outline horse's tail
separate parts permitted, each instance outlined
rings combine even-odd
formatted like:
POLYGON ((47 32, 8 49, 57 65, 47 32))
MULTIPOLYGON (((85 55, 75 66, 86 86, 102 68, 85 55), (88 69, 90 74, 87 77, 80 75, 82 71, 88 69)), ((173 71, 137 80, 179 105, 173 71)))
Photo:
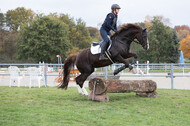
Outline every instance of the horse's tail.
POLYGON ((70 77, 70 71, 73 66, 74 66, 76 59, 76 55, 74 55, 69 57, 65 60, 64 64, 63 77, 63 81, 62 79, 61 84, 58 88, 67 89, 70 77))

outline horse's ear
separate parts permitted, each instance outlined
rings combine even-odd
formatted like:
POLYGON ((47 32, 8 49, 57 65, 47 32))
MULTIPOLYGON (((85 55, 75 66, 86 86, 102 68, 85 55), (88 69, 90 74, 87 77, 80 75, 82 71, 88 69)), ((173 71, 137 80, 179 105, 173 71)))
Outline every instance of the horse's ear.
POLYGON ((141 30, 145 31, 147 30, 147 29, 146 27, 141 30))

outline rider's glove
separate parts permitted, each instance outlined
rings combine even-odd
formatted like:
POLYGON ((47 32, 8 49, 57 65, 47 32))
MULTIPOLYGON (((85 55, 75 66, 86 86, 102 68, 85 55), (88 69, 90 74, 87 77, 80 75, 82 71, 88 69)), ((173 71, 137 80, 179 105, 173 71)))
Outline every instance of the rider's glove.
POLYGON ((118 34, 118 31, 116 29, 114 30, 115 34, 118 34))

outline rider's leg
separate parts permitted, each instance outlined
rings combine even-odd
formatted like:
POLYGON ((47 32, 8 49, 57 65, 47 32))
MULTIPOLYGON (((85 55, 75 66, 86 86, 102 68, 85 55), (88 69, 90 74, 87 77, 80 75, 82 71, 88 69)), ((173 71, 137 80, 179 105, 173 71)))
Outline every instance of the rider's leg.
POLYGON ((105 52, 107 48, 109 42, 109 38, 107 37, 108 33, 106 32, 107 31, 101 28, 100 31, 101 36, 103 39, 104 40, 102 44, 100 58, 99 56, 99 60, 106 60, 109 58, 105 57, 105 52))
POLYGON ((105 57, 105 52, 107 48, 107 45, 109 45, 105 42, 102 43, 102 44, 100 58, 99 56, 99 60, 107 60, 109 58, 105 57))

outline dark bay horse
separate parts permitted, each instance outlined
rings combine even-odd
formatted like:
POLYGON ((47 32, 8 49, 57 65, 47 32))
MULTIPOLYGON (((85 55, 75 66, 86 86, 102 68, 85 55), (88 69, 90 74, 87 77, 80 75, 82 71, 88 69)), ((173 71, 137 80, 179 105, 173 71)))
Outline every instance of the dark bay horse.
MULTIPOLYGON (((134 24, 126 24, 121 27, 119 31, 112 36, 111 35, 112 45, 109 50, 109 51, 111 55, 111 59, 116 62, 125 64, 122 67, 114 71, 114 76, 122 70, 126 68, 132 69, 132 67, 125 59, 132 57, 134 57, 134 59, 132 63, 133 64, 136 62, 137 56, 135 53, 131 53, 129 52, 131 43, 134 42, 134 41, 138 43, 139 44, 141 44, 143 48, 147 50, 149 47, 147 29, 134 24), (134 39, 138 40, 139 41, 135 41, 136 40, 134 39)), ((80 72, 81 74, 75 78, 77 85, 79 85, 82 89, 84 81, 88 78, 87 77, 90 75, 94 72, 94 68, 102 67, 107 66, 112 64, 113 63, 109 60, 104 60, 100 61, 99 58, 100 54, 97 54, 93 55, 90 50, 90 48, 87 48, 79 53, 78 55, 74 55, 67 58, 64 63, 64 69, 63 73, 64 75, 63 79, 59 88, 66 89, 67 89, 70 77, 69 76, 71 68, 76 64, 76 66, 80 72)))

